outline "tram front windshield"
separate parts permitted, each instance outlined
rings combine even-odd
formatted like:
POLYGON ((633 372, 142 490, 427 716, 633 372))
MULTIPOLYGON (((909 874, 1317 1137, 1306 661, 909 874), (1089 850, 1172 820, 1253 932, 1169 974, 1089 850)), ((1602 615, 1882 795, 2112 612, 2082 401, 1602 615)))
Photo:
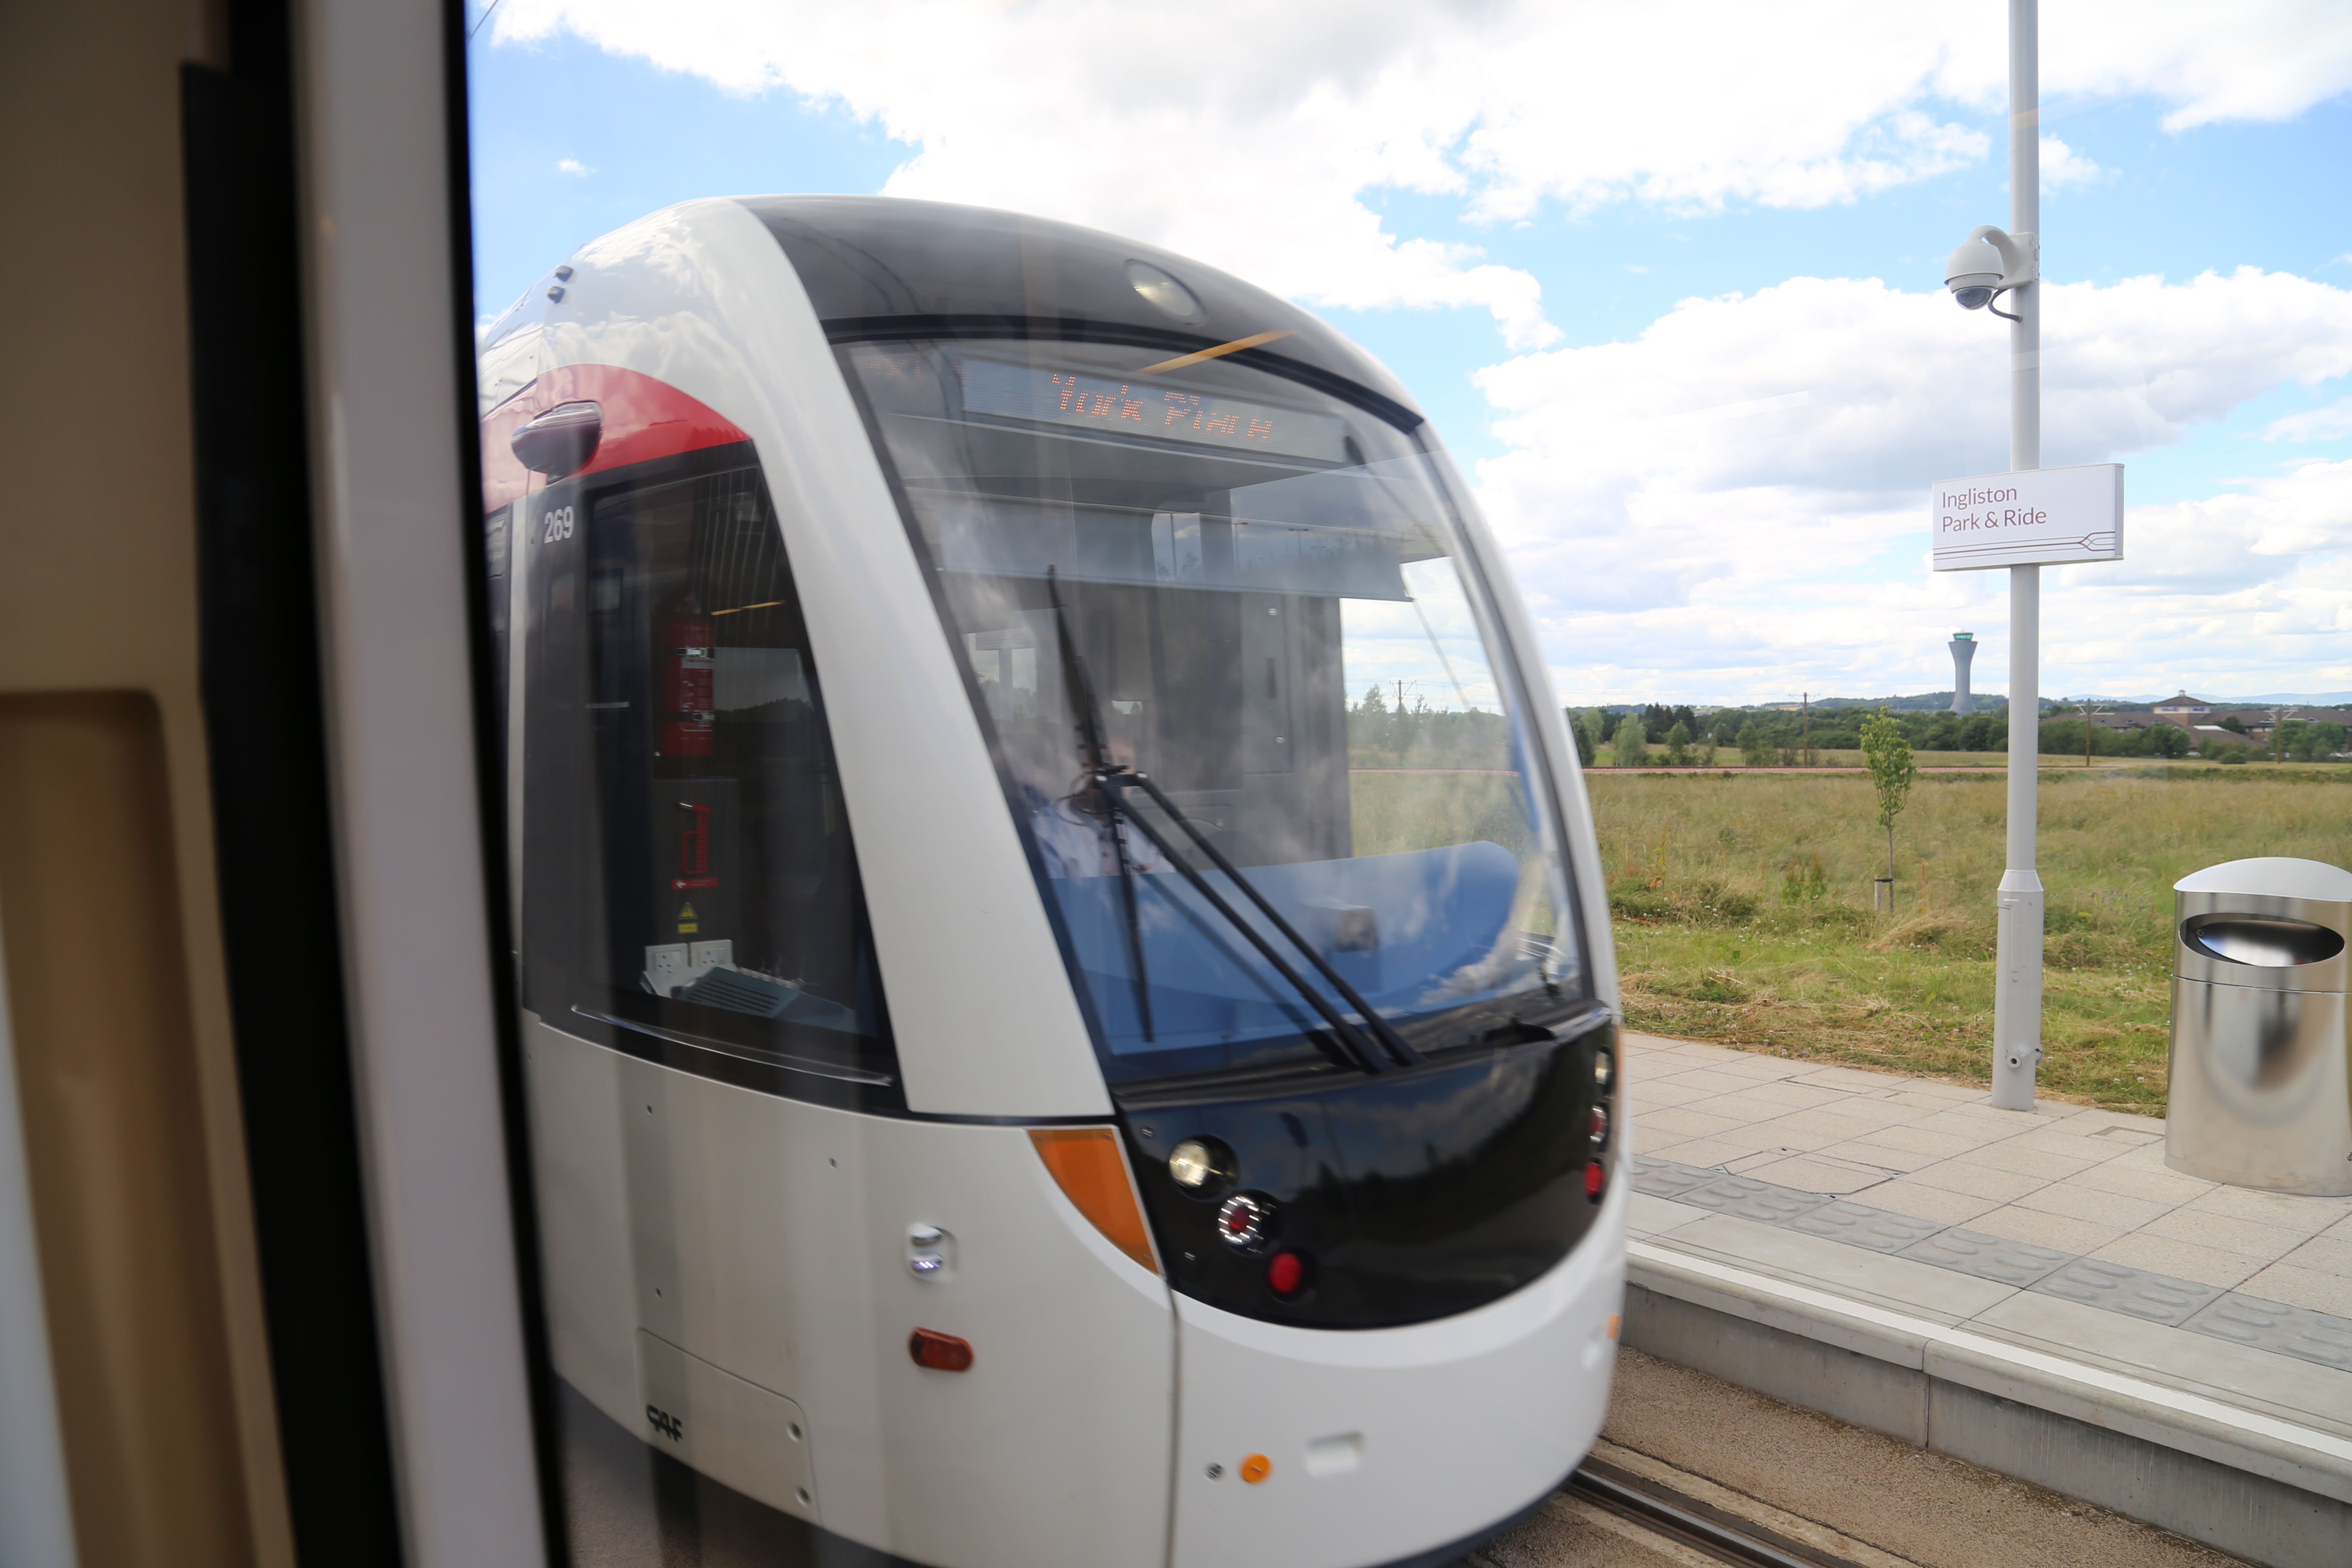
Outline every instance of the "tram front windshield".
POLYGON ((1585 997, 1549 790, 1505 652, 1438 468, 1418 437, 1333 395, 1227 358, 1153 366, 1154 353, 1117 344, 974 340, 847 344, 839 353, 874 417, 950 626, 1113 1079, 1340 1068, 1335 1025, 1365 1026, 1359 1003, 1422 1055, 1517 1041, 1585 997), (1097 787, 1097 763, 1149 775, 1164 805, 1136 786, 1097 787))

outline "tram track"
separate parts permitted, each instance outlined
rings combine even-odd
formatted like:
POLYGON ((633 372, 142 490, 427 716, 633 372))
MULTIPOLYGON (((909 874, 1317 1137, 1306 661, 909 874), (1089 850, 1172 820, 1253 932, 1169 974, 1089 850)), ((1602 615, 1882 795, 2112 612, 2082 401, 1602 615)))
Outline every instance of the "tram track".
POLYGON ((1571 1475, 1563 1494, 1705 1556, 1742 1568, 1882 1568, 1894 1560, 1874 1552, 1874 1563, 1791 1538, 1694 1496, 1676 1491, 1604 1462, 1593 1461, 1571 1475))
MULTIPOLYGON (((1645 1563, 1655 1561, 1694 1568, 1723 1563, 1741 1568, 1918 1568, 1914 1562, 1604 1440, 1589 1458, 1545 1504, 1543 1512, 1554 1525, 1591 1529, 1622 1542, 1610 1556, 1632 1547, 1645 1563)), ((1506 1538, 1465 1557, 1463 1568, 1525 1568, 1524 1543, 1506 1538)))

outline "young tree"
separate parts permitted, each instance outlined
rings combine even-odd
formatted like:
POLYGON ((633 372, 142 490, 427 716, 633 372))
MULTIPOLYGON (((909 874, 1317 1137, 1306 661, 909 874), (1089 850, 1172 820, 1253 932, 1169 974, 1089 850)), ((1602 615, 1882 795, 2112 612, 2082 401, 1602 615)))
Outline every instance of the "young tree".
POLYGON ((1564 710, 1564 719, 1580 766, 1588 768, 1593 765, 1595 761, 1595 750, 1581 714, 1572 708, 1564 710))
POLYGON ((1751 719, 1742 725, 1737 734, 1736 743, 1741 753, 1743 764, 1748 767, 1762 767, 1771 765, 1773 747, 1761 726, 1751 719))
POLYGON ((1668 763, 1673 765, 1685 765, 1688 760, 1691 734, 1689 729, 1678 720, 1667 731, 1664 737, 1668 763))
POLYGON ((1585 743, 1591 750, 1597 761, 1600 753, 1608 743, 1609 728, 1605 712, 1598 708, 1584 711, 1580 721, 1585 743))
POLYGON ((1894 830, 1895 818, 1905 807, 1909 791, 1918 776, 1911 745, 1901 726, 1884 708, 1862 721, 1860 741, 1878 802, 1878 821, 1887 835, 1890 890, 1895 872, 1894 830))
POLYGON ((1612 742, 1614 765, 1637 767, 1644 765, 1648 760, 1645 731, 1641 714, 1628 712, 1619 725, 1612 742))

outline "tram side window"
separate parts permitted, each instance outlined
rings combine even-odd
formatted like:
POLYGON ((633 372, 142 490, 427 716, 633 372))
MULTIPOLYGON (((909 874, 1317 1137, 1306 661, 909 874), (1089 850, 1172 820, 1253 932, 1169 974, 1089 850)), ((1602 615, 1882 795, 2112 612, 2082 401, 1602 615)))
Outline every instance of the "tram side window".
POLYGON ((532 628, 525 784, 525 990, 528 1005, 551 1023, 636 1049, 647 1035, 796 1068, 867 1079, 888 1071, 887 1030, 856 865, 806 632, 765 487, 741 447, 651 463, 542 491, 535 515, 568 505, 580 524, 530 529, 532 628))

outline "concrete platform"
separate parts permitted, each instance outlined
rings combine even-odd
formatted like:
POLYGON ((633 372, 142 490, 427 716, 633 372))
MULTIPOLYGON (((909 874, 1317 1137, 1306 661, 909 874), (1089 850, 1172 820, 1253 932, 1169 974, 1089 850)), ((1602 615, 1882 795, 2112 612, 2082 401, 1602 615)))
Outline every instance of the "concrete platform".
POLYGON ((1761 1393, 2116 1509, 2258 1563, 2352 1564, 2352 1199, 2293 1197, 2221 1186, 2167 1170, 2158 1120, 2047 1102, 2031 1113, 1995 1110, 1987 1091, 1632 1034, 1625 1038, 1634 1147, 1627 1343, 1761 1393))

